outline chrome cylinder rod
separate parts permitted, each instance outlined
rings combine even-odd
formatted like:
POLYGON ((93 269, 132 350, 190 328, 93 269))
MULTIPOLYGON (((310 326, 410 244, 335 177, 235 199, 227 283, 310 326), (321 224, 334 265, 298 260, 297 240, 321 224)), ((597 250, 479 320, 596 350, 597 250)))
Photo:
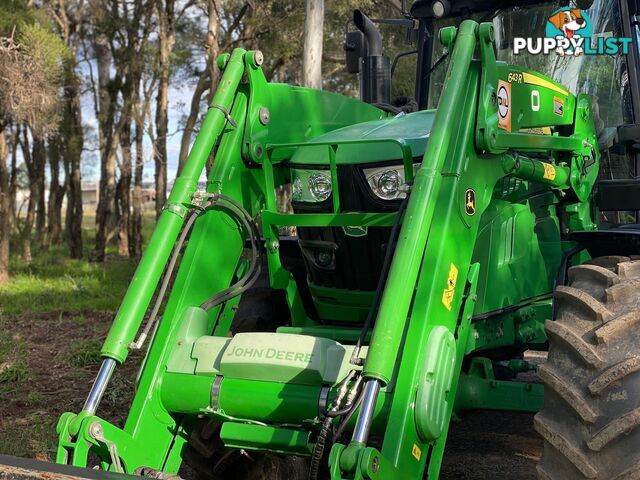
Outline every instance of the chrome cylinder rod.
POLYGON ((369 379, 366 383, 364 389, 362 405, 358 419, 352 437, 352 442, 366 444, 369 434, 380 388, 380 384, 378 380, 374 379, 369 379))
POLYGON ((82 410, 85 411, 92 415, 94 415, 102 398, 114 370, 117 362, 111 358, 106 358, 103 362, 85 402, 82 410))

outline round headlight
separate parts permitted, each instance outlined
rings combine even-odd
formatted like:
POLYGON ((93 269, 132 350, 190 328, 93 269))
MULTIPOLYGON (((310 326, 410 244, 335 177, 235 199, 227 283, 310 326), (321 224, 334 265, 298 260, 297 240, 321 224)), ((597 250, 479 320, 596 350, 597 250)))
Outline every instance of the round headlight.
POLYGON ((382 173, 378 179, 377 183, 378 191, 379 196, 385 199, 391 200, 396 198, 399 192, 401 181, 400 176, 396 170, 389 170, 382 173))
POLYGON ((327 175, 320 173, 315 173, 309 177, 308 183, 310 192, 315 199, 319 201, 323 201, 330 197, 332 191, 331 180, 327 175))

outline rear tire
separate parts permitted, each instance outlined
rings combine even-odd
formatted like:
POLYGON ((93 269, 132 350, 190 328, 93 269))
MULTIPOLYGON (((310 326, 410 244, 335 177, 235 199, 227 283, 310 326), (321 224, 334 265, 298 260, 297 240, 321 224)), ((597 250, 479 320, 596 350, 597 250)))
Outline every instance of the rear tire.
POLYGON ((544 451, 537 468, 539 478, 551 480, 578 480, 591 479, 628 480, 640 478, 640 360, 640 260, 632 260, 627 257, 601 257, 569 270, 569 286, 558 286, 555 293, 557 317, 555 321, 547 321, 545 327, 549 340, 548 361, 539 367, 539 375, 545 385, 545 404, 534 420, 536 429, 544 439, 544 451))

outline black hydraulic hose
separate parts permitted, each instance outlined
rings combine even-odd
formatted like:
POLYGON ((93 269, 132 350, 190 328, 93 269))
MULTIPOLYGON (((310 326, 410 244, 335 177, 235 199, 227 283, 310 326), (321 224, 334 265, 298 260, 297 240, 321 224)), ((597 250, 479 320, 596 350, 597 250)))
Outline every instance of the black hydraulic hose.
MULTIPOLYGON (((257 268, 259 270, 261 266, 257 263, 257 247, 251 226, 243 216, 238 215, 238 218, 243 225, 249 236, 251 241, 252 253, 251 260, 249 268, 243 277, 231 286, 215 294, 204 302, 202 303, 201 308, 207 311, 229 299, 232 298, 237 290, 245 286, 254 276, 257 268)), ((236 211, 224 205, 219 205, 223 208, 226 208, 237 215, 236 211)))
POLYGON ((375 25, 369 18, 369 17, 360 10, 354 10, 353 19, 355 26, 362 32, 363 32, 367 40, 368 46, 368 56, 382 56, 382 37, 375 25))
POLYGON ((377 313, 390 268, 391 263, 401 224, 401 220, 408 203, 409 193, 407 195, 399 207, 389 238, 382 268, 374 296, 374 298, 366 319, 363 325, 358 339, 355 345, 350 361, 353 364, 358 365, 362 363, 359 354, 363 343, 377 313))
POLYGON ((350 420, 355 413, 362 402, 364 397, 363 392, 361 392, 357 399, 349 410, 349 412, 345 415, 340 424, 333 437, 333 441, 337 441, 339 439, 347 425, 350 420))
POLYGON ((189 216, 183 228, 174 248, 173 252, 167 267, 165 273, 161 286, 156 297, 156 300, 144 329, 136 341, 130 344, 130 348, 137 349, 141 348, 155 322, 158 313, 164 298, 183 245, 192 228, 195 221, 212 203, 209 202, 193 211, 189 216))
POLYGON ((309 476, 309 480, 317 480, 325 449, 327 439, 332 426, 333 418, 328 416, 327 416, 324 421, 315 443, 310 461, 309 476))
POLYGON ((252 254, 249 268, 243 277, 235 283, 226 289, 217 293, 201 304, 201 308, 207 311, 241 294, 253 286, 259 277, 261 270, 262 244, 257 226, 250 215, 240 204, 230 197, 221 194, 216 196, 216 199, 220 199, 229 203, 229 206, 216 201, 216 205, 226 209, 233 213, 240 221, 243 225, 251 242, 252 254))

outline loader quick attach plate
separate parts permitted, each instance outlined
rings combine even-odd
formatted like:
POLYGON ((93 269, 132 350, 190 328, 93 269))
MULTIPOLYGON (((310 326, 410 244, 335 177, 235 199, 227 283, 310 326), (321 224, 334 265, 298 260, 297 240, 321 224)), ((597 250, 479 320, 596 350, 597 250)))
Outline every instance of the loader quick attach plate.
POLYGON ((341 380, 353 366, 349 362, 353 347, 344 345, 329 339, 309 336, 280 333, 240 333, 231 338, 203 336, 195 341, 191 357, 196 360, 195 374, 209 376, 222 375, 227 378, 311 385, 334 384, 341 380))

